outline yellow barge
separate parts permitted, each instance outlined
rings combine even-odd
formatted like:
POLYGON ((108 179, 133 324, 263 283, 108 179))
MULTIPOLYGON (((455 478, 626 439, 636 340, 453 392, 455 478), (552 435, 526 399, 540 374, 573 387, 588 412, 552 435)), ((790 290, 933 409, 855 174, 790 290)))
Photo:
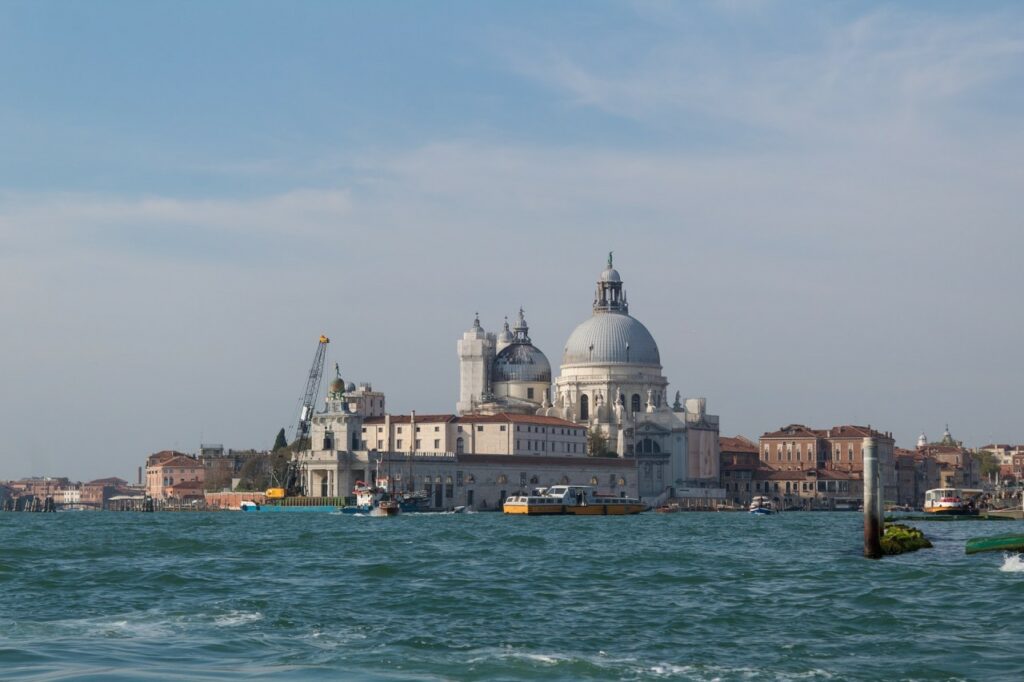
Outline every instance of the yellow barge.
POLYGON ((618 497, 598 495, 592 486, 560 485, 534 491, 529 495, 515 495, 506 499, 503 505, 504 514, 541 515, 622 515, 639 513, 647 510, 648 506, 635 498, 618 497))

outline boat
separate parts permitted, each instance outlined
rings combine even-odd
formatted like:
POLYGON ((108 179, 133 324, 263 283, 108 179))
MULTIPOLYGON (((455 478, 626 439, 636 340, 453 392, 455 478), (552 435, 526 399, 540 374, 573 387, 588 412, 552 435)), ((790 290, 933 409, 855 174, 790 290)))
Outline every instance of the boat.
POLYGON ((359 481, 353 491, 355 497, 356 505, 341 510, 347 513, 363 513, 372 516, 395 516, 402 512, 401 504, 398 499, 385 488, 380 486, 370 486, 359 481))
POLYGON ((514 495, 505 499, 503 506, 504 514, 535 515, 623 515, 640 513, 647 510, 648 506, 636 498, 619 497, 598 494, 594 487, 581 485, 559 485, 548 488, 537 489, 528 494, 514 495))
POLYGON ((763 496, 755 496, 752 501, 749 507, 749 513, 757 515, 769 515, 777 513, 770 498, 763 496))
POLYGON ((971 515, 977 513, 972 499, 968 499, 965 494, 967 491, 955 488, 938 488, 926 490, 923 511, 927 514, 950 515, 971 515))
POLYGON ((1018 534, 1004 534, 1006 535, 972 538, 968 540, 965 547, 965 553, 969 555, 989 551, 1018 552, 1024 552, 1024 535, 1018 534))

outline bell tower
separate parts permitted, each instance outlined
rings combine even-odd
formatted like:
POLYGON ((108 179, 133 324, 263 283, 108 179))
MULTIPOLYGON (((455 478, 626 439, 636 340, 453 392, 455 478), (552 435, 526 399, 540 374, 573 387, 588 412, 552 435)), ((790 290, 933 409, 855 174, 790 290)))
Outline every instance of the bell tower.
POLYGON ((472 327, 464 333, 462 338, 457 343, 460 371, 460 395, 456 410, 459 415, 473 413, 490 392, 490 371, 495 356, 496 336, 485 332, 481 326, 478 313, 476 315, 472 327))

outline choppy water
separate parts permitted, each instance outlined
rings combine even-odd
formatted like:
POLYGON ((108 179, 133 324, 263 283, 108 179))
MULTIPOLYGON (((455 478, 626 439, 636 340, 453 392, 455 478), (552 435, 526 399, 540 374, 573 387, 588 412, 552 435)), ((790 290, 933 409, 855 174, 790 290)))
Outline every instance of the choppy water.
POLYGON ((274 677, 284 679, 721 679, 1024 679, 1024 567, 1016 557, 962 554, 966 537, 1024 529, 1023 523, 924 523, 936 549, 874 562, 860 558, 861 521, 858 514, 794 513, 769 518, 736 514, 646 514, 632 517, 526 518, 494 514, 405 516, 393 519, 311 514, 0 514, 0 679, 173 679, 274 677))

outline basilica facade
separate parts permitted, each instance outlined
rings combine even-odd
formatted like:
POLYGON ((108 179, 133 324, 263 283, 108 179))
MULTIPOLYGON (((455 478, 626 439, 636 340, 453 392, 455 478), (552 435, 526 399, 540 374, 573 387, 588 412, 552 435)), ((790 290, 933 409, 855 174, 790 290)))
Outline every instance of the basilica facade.
POLYGON ((642 494, 668 486, 707 486, 719 481, 719 417, 707 413, 705 398, 682 399, 679 391, 669 403, 669 382, 663 373, 658 345, 648 329, 631 314, 623 282, 610 254, 605 268, 597 278, 591 314, 572 331, 564 346, 559 376, 552 381, 550 364, 543 352, 532 345, 522 309, 513 330, 506 324, 500 335, 486 332, 477 318, 457 344, 460 367, 460 398, 456 406, 458 414, 511 412, 557 417, 602 434, 607 453, 641 462, 642 494))
POLYGON ((297 455, 307 495, 347 496, 357 481, 384 480, 405 490, 425 490, 438 509, 466 504, 485 509, 498 507, 506 495, 538 486, 569 483, 595 486, 603 494, 640 496, 654 505, 669 498, 720 498, 718 417, 706 413, 704 398, 681 399, 679 391, 671 402, 658 346, 648 329, 630 313, 623 281, 609 254, 607 266, 598 276, 590 317, 579 324, 566 341, 557 378, 545 354, 532 343, 523 309, 510 328, 508 321, 499 333, 486 332, 477 318, 457 342, 461 389, 454 413, 393 415, 386 410, 384 394, 368 384, 345 383, 336 369, 323 409, 312 417, 309 449, 297 455))

